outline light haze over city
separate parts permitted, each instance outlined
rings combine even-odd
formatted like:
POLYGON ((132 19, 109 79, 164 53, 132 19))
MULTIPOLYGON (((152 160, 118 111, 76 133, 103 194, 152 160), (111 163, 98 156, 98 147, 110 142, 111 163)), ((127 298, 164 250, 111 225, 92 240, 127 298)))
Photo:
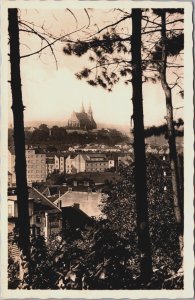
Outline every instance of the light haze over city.
MULTIPOLYGON (((129 126, 132 113, 132 91, 131 84, 126 86, 122 81, 115 85, 112 92, 108 92, 100 87, 91 87, 88 83, 83 80, 79 80, 75 77, 75 73, 79 72, 88 62, 88 54, 79 58, 75 56, 65 56, 63 52, 64 42, 60 42, 55 44, 54 48, 58 63, 58 69, 56 69, 55 62, 50 50, 48 48, 42 53, 41 57, 37 55, 21 59, 21 73, 22 83, 23 101, 26 108, 24 113, 25 123, 30 121, 49 122, 54 121, 66 124, 68 119, 73 111, 80 111, 82 101, 86 109, 87 109, 90 102, 92 106, 94 117, 99 124, 111 124, 123 126, 129 126)), ((87 24, 88 20, 83 10, 74 10, 74 13, 77 18, 77 24, 70 12, 63 10, 20 10, 21 18, 40 26, 44 24, 44 28, 56 35, 61 35, 65 33, 70 33, 87 24)), ((165 122, 164 116, 166 115, 165 97, 160 84, 143 83, 144 116, 145 126, 160 125, 165 122)), ((21 47, 21 55, 27 54, 35 51, 41 47, 39 38, 33 35, 22 32, 20 33, 21 47)), ((96 10, 96 21, 104 26, 109 23, 108 13, 102 10, 96 10), (102 21, 106 17, 106 22, 102 21)), ((173 91, 173 105, 176 107, 183 105, 183 99, 173 91)), ((174 118, 182 117, 183 109, 175 111, 174 118)), ((9 118, 9 125, 12 121, 12 113, 10 109, 9 118)), ((10 105, 11 107, 11 93, 9 93, 10 105)))

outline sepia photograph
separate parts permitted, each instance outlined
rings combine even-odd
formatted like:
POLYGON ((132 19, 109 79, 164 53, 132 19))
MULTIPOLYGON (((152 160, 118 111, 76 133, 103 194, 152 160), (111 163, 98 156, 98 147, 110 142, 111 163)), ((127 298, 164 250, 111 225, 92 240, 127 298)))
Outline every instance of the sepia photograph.
POLYGON ((2 77, 1 126, 2 174, 1 186, 3 215, 2 220, 2 236, 1 259, 4 272, 2 279, 5 298, 55 297, 70 298, 136 297, 140 298, 193 297, 193 271, 194 265, 193 242, 193 76, 192 45, 192 2, 144 2, 106 1, 94 1, 72 1, 72 5, 67 1, 41 1, 22 1, 17 5, 16 1, 8 1, 3 7, 2 46, 3 60, 2 77))

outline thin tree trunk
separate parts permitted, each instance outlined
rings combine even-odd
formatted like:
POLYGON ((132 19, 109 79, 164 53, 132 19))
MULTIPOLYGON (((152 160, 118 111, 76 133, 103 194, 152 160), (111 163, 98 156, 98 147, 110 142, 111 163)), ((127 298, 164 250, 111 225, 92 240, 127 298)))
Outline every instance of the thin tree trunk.
POLYGON ((141 20, 142 14, 141 9, 132 9, 132 41, 131 45, 132 57, 132 81, 133 95, 132 99, 133 103, 134 136, 134 145, 135 167, 135 179, 136 201, 137 218, 138 236, 138 242, 140 253, 141 261, 140 265, 141 271, 141 277, 144 282, 150 279, 152 272, 152 266, 151 249, 149 232, 148 215, 147 193, 146 178, 146 162, 145 149, 144 126, 143 110, 142 87, 142 79, 141 56, 141 20))
POLYGON ((18 217, 19 237, 19 247, 22 252, 22 254, 28 258, 29 256, 29 222, 28 199, 28 191, 26 175, 25 142, 23 112, 24 108, 22 100, 21 82, 20 69, 20 62, 19 39, 19 33, 18 20, 17 9, 8 9, 8 16, 9 24, 8 28, 10 40, 10 54, 11 76, 12 105, 14 128, 15 161, 16 182, 17 192, 18 217))
POLYGON ((165 10, 162 10, 161 18, 162 22, 161 36, 162 40, 162 61, 160 70, 160 74, 161 84, 165 94, 166 100, 166 108, 167 112, 166 116, 168 131, 168 141, 169 145, 170 157, 171 175, 172 181, 173 197, 174 211, 179 239, 179 242, 181 257, 183 257, 183 223, 181 205, 180 192, 179 179, 178 164, 176 147, 175 138, 175 132, 173 122, 173 115, 172 96, 172 92, 167 82, 166 73, 167 58, 166 45, 166 14, 165 10))

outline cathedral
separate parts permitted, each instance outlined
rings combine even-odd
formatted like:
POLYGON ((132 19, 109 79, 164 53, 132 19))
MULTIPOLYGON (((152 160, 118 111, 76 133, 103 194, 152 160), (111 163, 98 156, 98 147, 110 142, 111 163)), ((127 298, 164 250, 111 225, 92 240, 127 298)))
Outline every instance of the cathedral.
POLYGON ((75 129, 89 130, 96 129, 97 127, 96 123, 93 118, 93 114, 92 109, 90 104, 89 107, 88 112, 85 112, 85 110, 83 105, 82 103, 81 111, 79 112, 75 112, 73 111, 69 120, 68 121, 68 128, 75 129))

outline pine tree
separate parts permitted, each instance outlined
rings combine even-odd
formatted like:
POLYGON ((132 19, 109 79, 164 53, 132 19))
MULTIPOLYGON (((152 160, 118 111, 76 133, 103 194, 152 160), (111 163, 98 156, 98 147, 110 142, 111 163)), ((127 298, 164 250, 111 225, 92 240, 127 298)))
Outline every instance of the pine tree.
POLYGON ((8 9, 8 13, 9 27, 8 27, 10 42, 10 54, 11 76, 12 105, 13 116, 14 124, 14 134, 15 156, 15 166, 16 178, 17 194, 18 216, 19 240, 19 247, 22 252, 23 256, 26 256, 29 260, 29 222, 28 199, 28 191, 26 173, 25 141, 24 126, 24 122, 23 115, 24 107, 22 99, 21 79, 20 70, 20 61, 19 38, 18 15, 17 9, 8 9))

